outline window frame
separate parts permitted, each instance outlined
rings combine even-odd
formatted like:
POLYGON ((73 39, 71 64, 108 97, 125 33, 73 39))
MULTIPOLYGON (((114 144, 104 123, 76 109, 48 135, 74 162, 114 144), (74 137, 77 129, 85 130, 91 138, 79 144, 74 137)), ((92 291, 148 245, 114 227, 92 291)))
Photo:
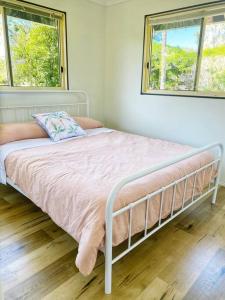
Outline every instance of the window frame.
POLYGON ((14 4, 18 7, 19 6, 27 8, 32 8, 40 12, 50 13, 57 14, 61 16, 59 23, 59 37, 60 45, 59 43, 60 57, 60 64, 61 62, 60 68, 63 68, 63 72, 61 72, 61 87, 43 87, 25 86, 19 87, 21 86, 13 86, 13 79, 11 59, 10 52, 9 42, 6 18, 5 9, 0 3, 0 11, 2 11, 3 27, 3 35, 5 43, 5 53, 7 73, 9 85, 0 85, 0 92, 30 91, 49 91, 47 90, 54 91, 69 90, 69 83, 68 60, 68 49, 67 26, 67 15, 65 11, 54 9, 46 6, 34 4, 26 1, 20 0, 5 0, 5 2, 10 4, 14 4))
MULTIPOLYGON (((149 19, 155 17, 162 17, 168 15, 173 15, 173 14, 191 11, 199 8, 200 9, 206 7, 211 7, 216 6, 221 4, 225 4, 225 0, 220 0, 218 1, 210 2, 202 4, 194 5, 176 9, 165 11, 158 13, 151 14, 145 15, 144 28, 143 49, 142 66, 141 89, 141 95, 173 96, 182 97, 207 98, 225 99, 225 92, 214 92, 206 91, 208 92, 198 91, 185 91, 178 90, 180 91, 166 90, 151 90, 148 83, 150 78, 150 69, 149 67, 151 59, 151 45, 152 37, 151 35, 152 31, 151 26, 149 23, 149 19)), ((201 54, 203 50, 203 34, 205 29, 206 23, 205 25, 205 18, 201 30, 200 42, 199 40, 198 61, 196 67, 197 69, 196 71, 197 83, 199 79, 199 75, 201 64, 202 56, 201 54)))

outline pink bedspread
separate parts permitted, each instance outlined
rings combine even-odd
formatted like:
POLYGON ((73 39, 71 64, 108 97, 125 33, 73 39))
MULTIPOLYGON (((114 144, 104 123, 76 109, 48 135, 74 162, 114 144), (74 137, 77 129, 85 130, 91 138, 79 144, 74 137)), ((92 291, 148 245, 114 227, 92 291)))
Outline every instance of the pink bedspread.
MULTIPOLYGON (((104 248, 105 224, 105 208, 107 198, 113 186, 125 177, 161 162, 172 159, 191 150, 191 147, 160 140, 153 139, 115 131, 110 133, 103 133, 98 135, 70 141, 50 146, 45 146, 13 152, 7 158, 5 163, 8 177, 38 206, 52 218, 54 222, 70 234, 79 244, 79 250, 76 260, 76 264, 82 274, 87 275, 93 270, 96 260, 98 250, 104 248)), ((195 170, 213 159, 209 153, 204 153, 167 168, 154 174, 145 177, 127 186, 120 193, 114 209, 118 209, 139 198, 195 170)), ((113 244, 117 245, 126 239, 128 235, 128 215, 126 213, 114 219, 113 244)), ((134 210, 132 232, 134 234, 143 230, 144 224, 145 206, 141 205, 134 210)), ((149 210, 149 228, 158 221, 160 201, 159 195, 150 201, 149 210)), ((165 192, 163 211, 164 218, 171 212, 172 190, 165 192)), ((196 193, 200 192, 209 181, 209 171, 204 177, 201 173, 197 178, 196 193)), ((182 193, 184 189, 184 182, 177 188, 175 209, 181 206, 182 193)), ((193 177, 188 182, 187 187, 186 200, 190 199, 193 182, 193 177)))

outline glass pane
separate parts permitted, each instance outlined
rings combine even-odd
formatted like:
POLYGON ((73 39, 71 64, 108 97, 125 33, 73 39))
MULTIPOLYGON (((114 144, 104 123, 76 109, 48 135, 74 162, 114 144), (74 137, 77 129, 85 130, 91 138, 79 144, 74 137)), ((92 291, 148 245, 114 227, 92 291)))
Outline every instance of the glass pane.
POLYGON ((213 91, 218 92, 225 91, 225 15, 219 15, 221 16, 208 17, 206 23, 202 60, 200 74, 199 85, 198 89, 201 91, 213 91))
POLYGON ((58 24, 58 20, 22 11, 18 11, 13 9, 6 9, 11 58, 13 78, 13 86, 34 87, 61 87, 61 82, 59 33, 58 24))
POLYGON ((5 52, 6 54, 5 48, 5 44, 3 32, 3 22, 1 8, 0 9, 0 86, 3 86, 8 85, 7 67, 6 62, 6 57, 5 52))
POLYGON ((198 55, 199 40, 202 20, 197 19, 195 20, 174 22, 169 24, 155 25, 153 26, 152 39, 152 46, 150 68, 150 89, 166 90, 170 90, 174 91, 179 90, 194 90, 195 83, 197 59, 198 55))

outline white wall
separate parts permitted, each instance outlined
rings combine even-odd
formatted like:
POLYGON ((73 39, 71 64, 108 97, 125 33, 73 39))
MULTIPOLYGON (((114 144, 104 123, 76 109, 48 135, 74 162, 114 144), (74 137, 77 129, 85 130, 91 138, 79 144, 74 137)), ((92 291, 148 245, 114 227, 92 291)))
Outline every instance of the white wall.
MULTIPOLYGON (((141 83, 142 60, 143 44, 144 20, 144 15, 196 4, 203 3, 209 1, 183 0, 132 0, 121 4, 113 6, 107 8, 106 19, 106 52, 105 75, 105 101, 104 105, 105 117, 108 126, 113 127, 140 134, 199 146, 216 141, 221 141, 225 146, 225 100, 175 97, 140 95, 141 83)), ((225 169, 224 167, 222 180, 225 184, 225 169)))
MULTIPOLYGON (((105 24, 105 9, 104 7, 87 0, 65 0, 61 1, 51 0, 32 0, 31 2, 42 5, 65 11, 67 12, 68 30, 68 41, 69 79, 70 89, 85 89, 89 94, 92 101, 92 105, 91 112, 93 116, 103 121, 103 90, 104 68, 105 24)), ((22 94, 11 95, 5 94, 0 92, 0 104, 12 104, 16 102, 20 104, 36 102, 40 99, 40 101, 45 101, 45 95, 20 95, 22 94)))

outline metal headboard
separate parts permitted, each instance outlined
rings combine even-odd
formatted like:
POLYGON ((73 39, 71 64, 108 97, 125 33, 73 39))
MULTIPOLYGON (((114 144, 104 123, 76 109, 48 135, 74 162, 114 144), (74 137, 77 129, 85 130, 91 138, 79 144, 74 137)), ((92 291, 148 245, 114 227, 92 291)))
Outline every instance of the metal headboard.
MULTIPOLYGON (((90 102, 89 97, 87 92, 82 90, 70 90, 68 91, 40 91, 36 92, 32 91, 19 91, 18 95, 25 97, 33 95, 37 96, 37 101, 35 101, 35 104, 22 105, 18 105, 0 106, 0 123, 17 122, 23 122, 27 121, 32 120, 32 114, 38 113, 58 111, 65 111, 74 116, 85 116, 89 117, 90 111, 90 102), (43 102, 45 98, 42 98, 47 95, 46 103, 40 104, 40 102, 43 102), (60 96, 60 102, 55 100, 55 98, 60 96), (38 99, 43 100, 38 102, 38 99)), ((17 94, 16 92, 13 94, 17 94)))

